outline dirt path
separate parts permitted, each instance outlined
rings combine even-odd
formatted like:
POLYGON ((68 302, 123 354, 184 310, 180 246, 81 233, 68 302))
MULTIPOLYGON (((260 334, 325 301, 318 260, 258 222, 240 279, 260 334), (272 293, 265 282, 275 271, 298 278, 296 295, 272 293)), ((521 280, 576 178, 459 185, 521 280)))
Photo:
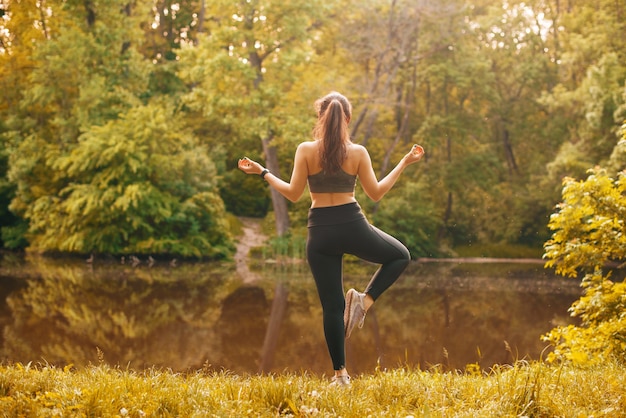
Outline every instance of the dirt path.
POLYGON ((252 218, 239 217, 240 222, 241 220, 243 232, 236 246, 235 260, 237 273, 240 275, 244 283, 252 283, 261 278, 257 273, 251 272, 248 265, 249 253, 251 248, 263 245, 268 238, 261 231, 261 220, 252 218))

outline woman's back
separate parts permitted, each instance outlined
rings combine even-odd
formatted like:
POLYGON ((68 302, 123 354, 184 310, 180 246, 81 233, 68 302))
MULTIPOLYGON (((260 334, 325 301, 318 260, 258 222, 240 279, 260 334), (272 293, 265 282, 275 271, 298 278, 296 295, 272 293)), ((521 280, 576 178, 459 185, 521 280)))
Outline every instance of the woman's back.
POLYGON ((320 154, 321 140, 316 140, 307 142, 301 145, 306 145, 306 155, 307 175, 312 203, 312 207, 323 207, 339 205, 356 202, 354 188, 358 174, 360 156, 359 149, 361 146, 351 143, 346 143, 346 153, 345 158, 339 170, 334 173, 330 173, 322 169, 320 154))

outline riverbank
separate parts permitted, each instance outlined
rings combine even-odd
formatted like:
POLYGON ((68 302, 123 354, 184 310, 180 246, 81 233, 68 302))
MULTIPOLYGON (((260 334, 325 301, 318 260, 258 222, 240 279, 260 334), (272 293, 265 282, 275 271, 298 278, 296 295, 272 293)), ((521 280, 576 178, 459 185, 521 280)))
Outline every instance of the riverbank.
POLYGON ((235 416, 264 417, 288 416, 353 417, 377 416, 402 417, 519 417, 526 416, 549 417, 626 417, 626 372, 621 365, 612 363, 592 368, 581 369, 568 366, 551 366, 540 363, 519 362, 513 366, 498 367, 485 374, 469 366, 464 373, 399 369, 377 372, 371 375, 354 376, 351 387, 344 388, 330 387, 328 377, 304 374, 238 375, 226 372, 218 373, 200 370, 184 374, 178 374, 157 370, 148 370, 140 373, 101 365, 76 370, 18 364, 0 367, 0 408, 5 416, 69 416, 128 417, 171 416, 218 417, 235 416))

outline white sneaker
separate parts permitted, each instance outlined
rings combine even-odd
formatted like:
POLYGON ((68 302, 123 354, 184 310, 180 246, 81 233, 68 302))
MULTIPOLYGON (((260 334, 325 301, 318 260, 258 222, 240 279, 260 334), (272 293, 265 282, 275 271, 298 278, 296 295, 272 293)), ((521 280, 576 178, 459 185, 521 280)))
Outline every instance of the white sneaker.
POLYGON ((341 387, 350 386, 351 384, 351 379, 349 375, 343 375, 339 376, 334 376, 331 380, 330 386, 334 386, 341 387))
POLYGON ((361 293, 353 289, 349 289, 346 295, 346 304, 344 312, 344 322, 345 338, 349 338, 355 326, 358 325, 359 329, 363 327, 366 311, 364 305, 365 293, 361 293))

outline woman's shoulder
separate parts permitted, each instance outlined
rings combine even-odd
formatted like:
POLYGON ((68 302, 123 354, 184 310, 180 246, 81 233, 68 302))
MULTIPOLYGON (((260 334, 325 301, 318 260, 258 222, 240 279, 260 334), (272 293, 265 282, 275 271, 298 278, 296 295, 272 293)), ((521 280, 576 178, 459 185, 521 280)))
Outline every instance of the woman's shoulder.
POLYGON ((316 154, 318 149, 318 145, 317 141, 313 140, 308 140, 310 141, 305 141, 300 143, 297 148, 297 151, 301 153, 309 154, 315 152, 316 154))
POLYGON ((367 154, 367 149, 363 145, 352 143, 350 143, 349 150, 350 153, 354 153, 356 155, 361 156, 367 154))
POLYGON ((349 144, 350 148, 361 151, 366 150, 365 146, 356 143, 350 142, 349 144))
POLYGON ((311 139, 313 140, 309 140, 301 142, 298 146, 299 147, 307 147, 305 148, 312 147, 316 147, 318 142, 317 140, 311 139))
POLYGON ((318 154, 318 146, 317 141, 312 140, 310 141, 305 141, 300 143, 297 147, 296 156, 304 157, 308 160, 318 154))

